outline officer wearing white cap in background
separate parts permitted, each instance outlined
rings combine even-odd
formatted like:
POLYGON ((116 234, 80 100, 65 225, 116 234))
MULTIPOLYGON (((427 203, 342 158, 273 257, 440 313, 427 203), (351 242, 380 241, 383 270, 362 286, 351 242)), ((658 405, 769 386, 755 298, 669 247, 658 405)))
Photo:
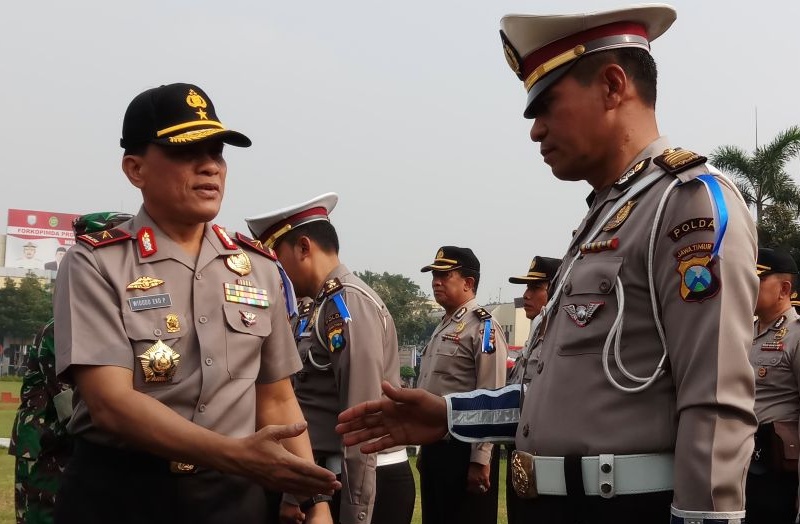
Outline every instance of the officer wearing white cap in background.
POLYGON ((755 440, 755 447, 747 479, 747 524, 794 524, 797 513, 798 471, 800 400, 800 319, 791 302, 791 296, 797 284, 798 267, 789 253, 781 249, 759 248, 756 269, 760 282, 750 361, 755 371, 756 396, 755 411, 759 424, 755 440))
MULTIPOLYGON (((409 524, 413 514, 416 491, 405 448, 400 447, 365 456, 356 448, 343 448, 340 436, 334 432, 338 412, 363 401, 381 398, 381 381, 398 386, 400 381, 397 334, 393 319, 380 297, 339 260, 339 238, 328 216, 338 201, 336 193, 326 193, 306 202, 246 219, 249 228, 268 251, 274 249, 299 296, 312 298, 301 303, 293 334, 304 366, 294 377, 294 389, 308 424, 315 461, 337 474, 342 481, 342 490, 334 496, 331 505, 334 520, 342 524, 409 524)), ((316 499, 305 504, 287 496, 281 510, 284 521, 298 521, 316 499)))
MULTIPOLYGON (((75 385, 74 410, 68 429, 75 437, 75 447, 56 500, 55 521, 67 523, 217 523, 266 521, 264 487, 291 491, 304 498, 320 492, 332 494, 338 484, 332 474, 314 464, 302 414, 288 378, 300 368, 287 318, 287 304, 275 258, 246 239, 211 223, 219 211, 226 182, 225 144, 247 148, 251 140, 221 124, 209 96, 197 85, 177 83, 143 91, 130 102, 122 124, 122 168, 131 184, 141 191, 143 204, 136 216, 115 227, 77 236, 78 243, 67 252, 59 269, 54 294, 56 366, 61 379, 75 385)), ((323 523, 332 521, 327 506, 319 506, 308 520, 323 523)))
POLYGON ((571 241, 544 314, 535 321, 541 358, 525 395, 519 395, 519 386, 484 394, 454 394, 440 400, 418 392, 384 390, 390 398, 413 404, 373 403, 342 414, 340 432, 367 430, 346 437, 347 444, 384 434, 384 441, 362 446, 365 452, 410 440, 426 441, 440 436, 443 427, 432 422, 448 416, 450 435, 467 441, 516 437, 517 451, 512 458, 515 491, 526 500, 520 522, 575 523, 739 523, 744 517, 744 489, 755 429, 753 372, 748 360, 758 281, 752 271, 756 258, 756 234, 753 220, 735 186, 696 153, 671 147, 659 132, 655 118, 656 68, 648 48, 676 19, 675 9, 665 5, 638 5, 611 11, 554 16, 508 15, 501 22, 504 53, 528 92, 524 115, 534 120, 530 134, 556 178, 586 181, 593 187, 588 212, 571 241), (522 402, 520 413, 513 410, 514 402, 522 402))

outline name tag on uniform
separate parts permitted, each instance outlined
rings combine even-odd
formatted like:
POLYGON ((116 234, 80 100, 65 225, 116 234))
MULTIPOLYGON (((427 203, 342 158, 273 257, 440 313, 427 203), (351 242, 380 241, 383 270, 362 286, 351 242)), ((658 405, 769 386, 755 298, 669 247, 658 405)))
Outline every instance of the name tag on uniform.
POLYGON ((129 305, 132 311, 135 312, 152 309, 168 307, 172 306, 170 294, 166 293, 130 298, 128 299, 129 305))

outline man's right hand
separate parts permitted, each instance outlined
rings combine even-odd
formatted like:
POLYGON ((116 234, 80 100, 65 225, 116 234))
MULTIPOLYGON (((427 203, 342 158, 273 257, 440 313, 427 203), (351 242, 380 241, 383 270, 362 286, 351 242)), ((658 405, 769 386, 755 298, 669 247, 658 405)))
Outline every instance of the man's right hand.
POLYGON ((270 425, 247 437, 240 440, 242 456, 236 459, 242 470, 242 474, 248 476, 270 490, 308 496, 319 494, 333 495, 335 490, 341 489, 341 484, 332 472, 309 461, 296 456, 285 449, 280 440, 295 437, 303 433, 307 426, 306 422, 290 425, 270 425))
POLYGON ((347 446, 368 442, 359 449, 364 453, 371 453, 402 445, 430 444, 441 440, 447 433, 447 411, 445 399, 421 389, 397 389, 384 381, 381 386, 386 397, 379 400, 365 402, 350 408, 340 414, 336 431, 343 436, 343 443, 347 446))

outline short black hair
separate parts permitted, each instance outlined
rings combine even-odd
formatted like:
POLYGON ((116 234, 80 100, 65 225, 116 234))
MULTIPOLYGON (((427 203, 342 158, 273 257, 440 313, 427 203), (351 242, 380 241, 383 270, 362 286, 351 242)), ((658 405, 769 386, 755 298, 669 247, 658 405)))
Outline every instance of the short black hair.
POLYGON ((471 277, 474 279, 474 283, 473 292, 477 293, 480 277, 480 272, 473 269, 467 268, 462 267, 454 270, 460 274, 462 278, 467 279, 465 278, 471 277))
POLYGON ((655 61, 649 52, 640 48, 625 47, 591 54, 579 59, 568 73, 580 83, 586 85, 601 67, 610 63, 614 63, 620 66, 636 87, 642 101, 650 107, 655 108, 657 93, 657 69, 655 61))
POLYGON ((317 220, 293 228, 278 240, 276 246, 282 242, 288 242, 292 245, 295 245, 300 236, 306 236, 313 240, 324 252, 339 254, 339 241, 337 233, 333 225, 328 220, 317 220))

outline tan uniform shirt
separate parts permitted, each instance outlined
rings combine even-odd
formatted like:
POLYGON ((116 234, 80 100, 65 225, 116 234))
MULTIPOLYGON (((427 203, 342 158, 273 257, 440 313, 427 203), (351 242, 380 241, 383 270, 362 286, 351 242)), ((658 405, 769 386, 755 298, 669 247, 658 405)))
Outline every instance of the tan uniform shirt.
MULTIPOLYGON (((241 437, 255 432, 255 384, 273 382, 287 377, 301 367, 295 351, 277 265, 260 253, 247 249, 225 247, 216 233, 207 225, 200 253, 196 260, 166 236, 142 208, 137 216, 119 228, 134 235, 149 226, 156 253, 143 257, 136 240, 129 239, 92 248, 80 241, 65 255, 57 279, 54 297, 57 373, 66 373, 72 365, 117 366, 132 370, 134 389, 153 397, 196 424, 228 436, 241 437), (139 357, 159 341, 180 355, 174 377, 166 382, 147 382, 139 357), (257 289, 266 294, 268 308, 226 300, 224 284, 240 285, 244 291, 257 289), (251 262, 251 271, 245 275, 238 274, 225 265, 232 255, 240 262, 245 255, 251 262), (149 289, 127 289, 144 276, 164 281, 149 289)), ((69 425, 70 431, 97 443, 122 446, 122 442, 95 428, 79 389, 74 395, 75 411, 69 425)))
POLYGON ((780 421, 796 421, 800 416, 800 356, 797 351, 800 346, 800 318, 791 306, 770 327, 759 333, 757 319, 754 325, 754 339, 750 354, 750 361, 755 371, 756 396, 755 411, 759 423, 768 423, 780 421))
POLYGON ((309 323, 296 325, 298 348, 304 367, 294 378, 295 392, 308 424, 308 429, 315 457, 319 460, 343 455, 341 503, 339 521, 344 524, 367 523, 371 521, 376 489, 375 481, 376 454, 364 454, 359 451, 358 446, 343 448, 341 438, 334 430, 339 412, 359 403, 382 398, 381 382, 385 380, 398 388, 400 380, 397 334, 393 319, 378 295, 343 265, 338 265, 325 280, 336 278, 345 285, 342 295, 352 320, 344 323, 334 301, 320 294, 308 313, 309 323), (321 366, 331 365, 327 370, 319 370, 314 364, 321 366), (316 336, 317 327, 325 345, 316 336), (346 285, 357 285, 361 290, 346 285))
MULTIPOLYGON (((587 253, 577 260, 564 285, 563 292, 549 317, 536 371, 525 398, 516 439, 518 449, 539 455, 550 456, 675 452, 674 507, 689 511, 743 511, 743 491, 755 430, 753 373, 747 357, 752 338, 751 326, 759 282, 755 275, 756 233, 750 213, 728 180, 716 176, 724 194, 728 218, 722 255, 709 264, 707 256, 715 237, 708 220, 714 215, 704 183, 690 180, 709 170, 702 164, 674 175, 666 174, 636 197, 626 219, 619 215, 609 220, 595 241, 618 239, 617 248, 587 253), (604 374, 601 352, 619 310, 617 291, 625 292, 620 354, 625 367, 634 374, 644 378, 652 374, 664 352, 655 325, 648 283, 648 246, 655 213, 666 187, 677 178, 685 183, 672 190, 657 226, 653 263, 654 285, 668 353, 665 375, 642 393, 624 393, 613 387, 604 374), (582 306, 593 311, 586 325, 578 325, 585 318, 575 314, 582 306)), ((661 154, 669 144, 661 137, 641 152, 629 168, 639 165, 639 173, 594 196, 589 212, 575 233, 565 262, 578 253, 586 235, 635 181, 662 168, 648 160, 661 154)), ((609 356, 612 376, 625 385, 638 386, 624 378, 609 356)))
MULTIPOLYGON (((504 386, 506 381, 506 365, 508 346, 502 329, 495 319, 491 318, 495 348, 495 352, 487 353, 483 351, 483 335, 485 322, 474 313, 479 306, 476 300, 472 299, 460 307, 452 316, 443 318, 434 331, 431 338, 423 352, 420 368, 419 387, 437 395, 483 389, 496 389, 504 386)), ((471 462, 488 465, 491 458, 492 444, 486 443, 472 444, 471 462)))

